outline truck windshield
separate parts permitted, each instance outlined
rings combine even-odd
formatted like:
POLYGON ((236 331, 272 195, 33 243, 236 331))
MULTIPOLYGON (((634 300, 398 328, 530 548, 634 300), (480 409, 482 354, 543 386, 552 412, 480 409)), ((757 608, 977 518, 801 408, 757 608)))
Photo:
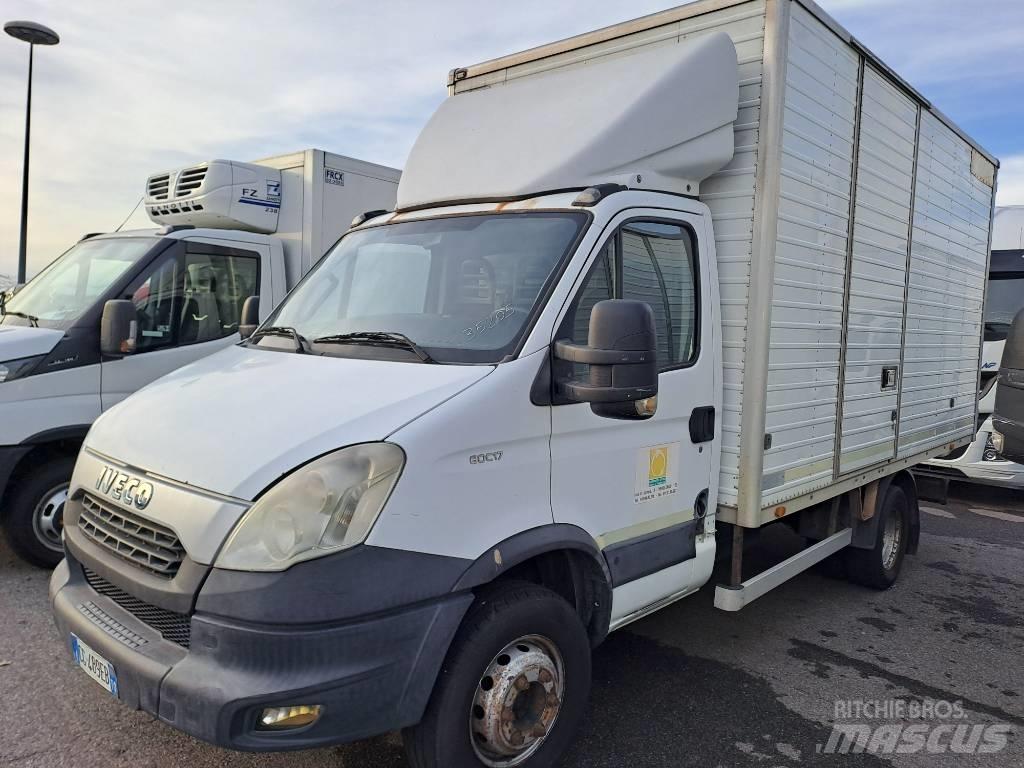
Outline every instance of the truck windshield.
MULTIPOLYGON (((409 359, 411 346, 383 336, 401 334, 434 361, 450 363, 496 363, 513 354, 543 296, 587 221, 587 214, 574 212, 511 213, 466 215, 390 224, 354 232, 344 237, 294 290, 268 321, 266 325, 294 330, 317 354, 367 356, 367 345, 378 347, 372 354, 409 359), (359 338, 337 339, 342 334, 359 334, 359 338)), ((260 336, 256 343, 281 347, 281 337, 260 336)))
POLYGON ((984 318, 984 341, 1001 341, 1006 339, 1012 322, 1015 316, 1024 306, 1024 274, 1003 276, 990 275, 984 318))
POLYGON ((5 324, 35 325, 62 330, 69 328, 86 311, 135 263, 148 252, 154 242, 152 238, 113 238, 89 240, 78 243, 48 266, 5 303, 3 316, 0 321, 5 324))

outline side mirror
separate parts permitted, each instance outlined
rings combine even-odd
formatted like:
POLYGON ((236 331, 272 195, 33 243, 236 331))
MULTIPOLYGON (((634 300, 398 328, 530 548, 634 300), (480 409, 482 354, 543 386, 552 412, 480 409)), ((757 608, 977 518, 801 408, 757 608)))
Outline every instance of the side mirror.
POLYGON ((996 449, 1005 459, 1024 464, 1024 309, 1016 315, 1006 339, 996 386, 995 410, 993 416, 993 442, 996 449))
POLYGON ((554 357, 567 362, 587 364, 589 368, 589 380, 561 379, 555 383, 562 395, 574 401, 590 403, 594 414, 611 418, 644 419, 654 415, 654 404, 650 399, 655 398, 658 391, 658 371, 656 357, 656 335, 654 314, 649 304, 639 301, 614 299, 597 302, 591 313, 587 346, 574 344, 566 340, 557 340, 554 344, 554 357))
POLYGON ((104 355, 117 356, 134 353, 136 349, 137 333, 137 310, 133 302, 129 300, 110 300, 105 303, 102 316, 100 334, 100 345, 101 351, 104 355))
POLYGON ((259 308, 260 298, 257 294, 247 298, 243 304, 239 326, 239 334, 243 340, 248 339, 253 333, 259 325, 259 308))

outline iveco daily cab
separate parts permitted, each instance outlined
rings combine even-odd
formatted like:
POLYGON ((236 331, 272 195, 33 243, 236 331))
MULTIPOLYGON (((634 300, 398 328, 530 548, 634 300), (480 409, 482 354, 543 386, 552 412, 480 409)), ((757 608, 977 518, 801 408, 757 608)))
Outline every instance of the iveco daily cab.
POLYGON ((400 171, 319 150, 307 150, 249 163, 215 160, 149 176, 143 205, 151 220, 161 228, 89 235, 49 265, 0 308, 0 518, 12 548, 30 562, 51 568, 62 558, 61 531, 74 458, 94 418, 127 395, 176 368, 237 342, 242 310, 248 296, 262 296, 262 319, 349 225, 354 215, 370 207, 389 208, 394 204, 400 171), (105 350, 100 341, 101 324, 112 321, 119 307, 121 324, 135 322, 136 338, 105 350))
POLYGON ((826 556, 840 552, 854 580, 880 589, 891 585, 918 541, 918 507, 910 466, 973 439, 995 162, 810 2, 705 0, 615 27, 451 72, 448 97, 421 132, 402 175, 396 211, 360 219, 248 340, 166 377, 112 409, 93 425, 74 469, 65 529, 67 557, 50 582, 54 612, 69 654, 106 694, 199 738, 241 750, 282 750, 351 741, 402 727, 411 765, 447 768, 552 765, 571 740, 589 696, 591 648, 612 631, 695 592, 711 577, 718 531, 732 555, 731 580, 716 589, 716 605, 734 611, 826 556), (743 532, 786 520, 812 543, 762 574, 743 570, 743 532))

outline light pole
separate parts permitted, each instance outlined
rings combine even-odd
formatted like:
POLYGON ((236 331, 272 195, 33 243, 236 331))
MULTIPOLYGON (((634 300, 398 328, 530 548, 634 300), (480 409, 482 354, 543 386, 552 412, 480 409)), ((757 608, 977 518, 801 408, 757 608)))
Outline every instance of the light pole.
POLYGON ((52 29, 32 21, 11 21, 4 24, 4 31, 11 36, 28 43, 30 49, 27 94, 24 151, 19 249, 17 283, 21 284, 26 281, 27 251, 27 224, 28 202, 31 107, 33 53, 35 45, 56 45, 59 41, 59 36, 52 29))

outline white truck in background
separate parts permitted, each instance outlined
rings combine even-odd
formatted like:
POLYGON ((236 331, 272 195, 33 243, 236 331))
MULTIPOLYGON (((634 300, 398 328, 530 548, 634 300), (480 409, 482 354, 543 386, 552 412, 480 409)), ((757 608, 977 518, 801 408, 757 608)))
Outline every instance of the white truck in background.
POLYGON ((123 398, 166 373, 238 341, 245 299, 259 295, 258 318, 262 320, 347 228, 357 214, 394 206, 399 170, 312 149, 248 163, 215 160, 149 176, 143 205, 157 228, 88 235, 44 269, 0 307, 0 521, 14 550, 30 562, 51 567, 60 561, 63 510, 75 457, 93 419, 123 398), (100 333, 106 312, 119 307, 135 322, 136 336, 120 350, 101 350, 100 333))
POLYGON ((850 579, 873 588, 889 588, 918 544, 919 516, 912 466, 972 440, 996 163, 815 4, 802 0, 703 0, 626 23, 451 72, 448 97, 418 137, 404 170, 395 210, 354 226, 247 340, 163 378, 98 418, 79 453, 66 510, 65 559, 50 579, 51 604, 70 657, 106 692, 178 729, 222 746, 253 751, 298 749, 360 739, 401 728, 413 768, 545 768, 558 762, 586 710, 592 648, 611 632, 695 592, 711 578, 719 537, 732 546, 729 582, 715 589, 715 606, 733 612, 832 554, 842 553, 850 579), (744 570, 744 533, 772 523, 791 524, 810 544, 762 574, 744 570))
POLYGON ((993 415, 998 387, 997 380, 1004 348, 1011 324, 1017 313, 1024 309, 1024 205, 996 208, 993 223, 991 254, 984 319, 984 341, 980 372, 978 416, 979 429, 973 442, 921 465, 915 473, 939 480, 943 484, 933 492, 936 499, 945 496, 945 485, 950 480, 966 481, 1017 489, 1024 489, 1024 465, 1006 459, 997 451, 993 431, 993 415))

